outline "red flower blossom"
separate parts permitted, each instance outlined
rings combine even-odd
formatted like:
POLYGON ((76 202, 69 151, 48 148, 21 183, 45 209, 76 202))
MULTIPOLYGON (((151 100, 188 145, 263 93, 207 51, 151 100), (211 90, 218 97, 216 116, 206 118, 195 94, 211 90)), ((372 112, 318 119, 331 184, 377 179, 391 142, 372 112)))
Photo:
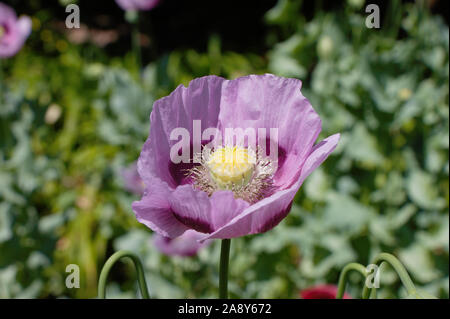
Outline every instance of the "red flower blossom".
MULTIPOLYGON (((302 299, 335 299, 337 293, 338 287, 334 285, 330 285, 324 284, 326 285, 320 285, 314 286, 304 290, 300 291, 300 295, 302 299)), ((349 294, 345 293, 343 297, 343 299, 351 299, 351 296, 349 294)))

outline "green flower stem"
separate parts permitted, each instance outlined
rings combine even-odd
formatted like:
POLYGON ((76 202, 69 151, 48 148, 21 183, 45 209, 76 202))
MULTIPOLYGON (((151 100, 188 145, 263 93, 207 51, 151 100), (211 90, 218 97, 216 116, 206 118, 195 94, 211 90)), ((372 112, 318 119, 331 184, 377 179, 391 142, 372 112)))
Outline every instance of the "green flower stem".
POLYGON ((134 56, 136 59, 136 64, 139 70, 140 73, 142 69, 141 45, 140 39, 139 24, 139 11, 137 10, 129 10, 125 12, 125 18, 132 26, 131 40, 132 49, 134 56))
POLYGON ((401 1, 397 0, 390 0, 389 3, 386 14, 385 13, 384 18, 383 25, 388 27, 385 29, 387 32, 387 36, 391 38, 397 38, 400 26, 402 19, 401 20, 402 14, 402 5, 401 1))
MULTIPOLYGON (((401 262, 394 256, 390 254, 386 253, 380 253, 373 262, 373 264, 378 264, 381 268, 381 264, 385 262, 391 265, 396 272, 407 291, 409 295, 416 294, 416 289, 407 271, 401 262)), ((365 284, 363 291, 363 299, 367 299, 369 296, 369 288, 365 284)), ((373 287, 369 297, 373 297, 377 294, 373 291, 377 289, 373 287)))
POLYGON ((106 293, 106 281, 109 273, 111 269, 116 262, 123 257, 129 257, 133 262, 137 272, 137 278, 142 297, 145 299, 149 299, 150 297, 148 291, 142 264, 139 258, 133 253, 129 251, 124 250, 120 250, 112 255, 106 262, 102 269, 99 280, 98 289, 98 298, 105 299, 106 293))
POLYGON ((139 27, 139 14, 137 14, 137 18, 136 23, 135 21, 133 25, 132 40, 132 45, 135 57, 136 57, 136 62, 140 73, 142 69, 142 64, 141 45, 139 27))
POLYGON ((377 289, 372 289, 370 294, 369 299, 377 299, 377 289))
POLYGON ((360 273, 366 278, 366 270, 364 266, 358 263, 351 263, 347 265, 346 265, 342 271, 339 278, 338 289, 336 296, 336 299, 342 299, 345 292, 345 289, 347 281, 347 275, 350 271, 354 270, 359 272, 360 273))
POLYGON ((5 97, 4 99, 3 93, 4 95, 3 88, 3 83, 4 81, 6 86, 6 79, 4 79, 3 71, 2 60, 0 57, 0 104, 3 104, 5 97))
POLYGON ((228 297, 228 274, 229 258, 231 239, 223 239, 221 243, 220 265, 219 276, 219 298, 223 299, 227 299, 228 297))

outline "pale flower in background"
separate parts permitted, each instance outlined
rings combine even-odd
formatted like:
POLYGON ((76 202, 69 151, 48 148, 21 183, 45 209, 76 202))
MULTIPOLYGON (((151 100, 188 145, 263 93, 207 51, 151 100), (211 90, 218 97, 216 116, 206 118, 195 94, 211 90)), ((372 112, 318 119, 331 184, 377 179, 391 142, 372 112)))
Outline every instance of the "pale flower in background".
POLYGON ((28 16, 24 16, 17 18, 16 14, 12 8, 0 2, 0 58, 7 58, 12 56, 16 54, 21 48, 31 32, 32 23, 30 18, 28 16))
POLYGON ((116 3, 124 10, 144 10, 142 11, 154 9, 153 8, 159 3, 159 0, 116 0, 116 3))

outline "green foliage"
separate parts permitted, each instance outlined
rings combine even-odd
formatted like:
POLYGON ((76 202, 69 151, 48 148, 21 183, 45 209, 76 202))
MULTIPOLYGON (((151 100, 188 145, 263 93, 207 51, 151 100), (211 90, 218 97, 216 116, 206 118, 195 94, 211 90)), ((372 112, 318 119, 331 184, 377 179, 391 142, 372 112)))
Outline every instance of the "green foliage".
MULTIPOLYGON (((43 26, 35 29, 30 41, 33 45, 43 38, 46 56, 25 48, 13 59, 3 61, 0 100, 0 297, 95 297, 98 276, 105 259, 117 249, 131 250, 142 258, 151 295, 158 298, 215 297, 218 293, 219 242, 215 242, 192 259, 170 258, 157 252, 151 243, 151 231, 136 222, 130 205, 137 197, 124 191, 119 170, 136 160, 148 133, 150 110, 155 99, 169 94, 180 83, 186 84, 195 77, 211 74, 232 78, 246 74, 267 72, 302 79, 302 91, 322 118, 323 128, 320 138, 341 131, 340 145, 330 158, 307 179, 299 192, 289 217, 268 233, 231 240, 230 293, 232 297, 297 298, 299 290, 318 283, 337 283, 340 270, 349 262, 367 264, 382 250, 400 257, 423 293, 448 298, 449 232, 449 161, 449 39, 448 27, 437 17, 421 11, 412 4, 403 5, 401 15, 390 13, 388 22, 379 30, 364 28, 365 13, 358 1, 349 1, 348 6, 335 13, 318 12, 310 22, 301 16, 302 0, 281 0, 266 15, 266 22, 271 28, 266 40, 272 49, 262 53, 223 52, 218 35, 212 37, 205 53, 190 49, 173 51, 150 64, 138 75, 131 53, 123 58, 109 58, 97 48, 75 46, 43 26), (65 266, 74 263, 81 268, 81 289, 65 288, 65 266)), ((122 264, 111 272, 108 297, 131 298, 137 290, 132 265, 122 264)), ((386 269, 381 279, 380 297, 407 297, 396 277, 386 269)), ((361 292, 354 288, 349 292, 358 297, 361 292)))

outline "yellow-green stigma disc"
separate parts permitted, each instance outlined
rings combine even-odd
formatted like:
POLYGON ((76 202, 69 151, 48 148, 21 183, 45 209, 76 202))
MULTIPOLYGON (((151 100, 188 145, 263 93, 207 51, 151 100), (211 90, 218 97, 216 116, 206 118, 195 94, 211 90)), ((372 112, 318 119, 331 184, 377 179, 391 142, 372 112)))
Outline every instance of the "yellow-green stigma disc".
POLYGON ((255 157, 247 148, 236 147, 221 147, 215 150, 210 156, 207 165, 211 176, 218 186, 223 189, 232 189, 234 185, 244 185, 248 183, 253 175, 255 164, 255 157))

